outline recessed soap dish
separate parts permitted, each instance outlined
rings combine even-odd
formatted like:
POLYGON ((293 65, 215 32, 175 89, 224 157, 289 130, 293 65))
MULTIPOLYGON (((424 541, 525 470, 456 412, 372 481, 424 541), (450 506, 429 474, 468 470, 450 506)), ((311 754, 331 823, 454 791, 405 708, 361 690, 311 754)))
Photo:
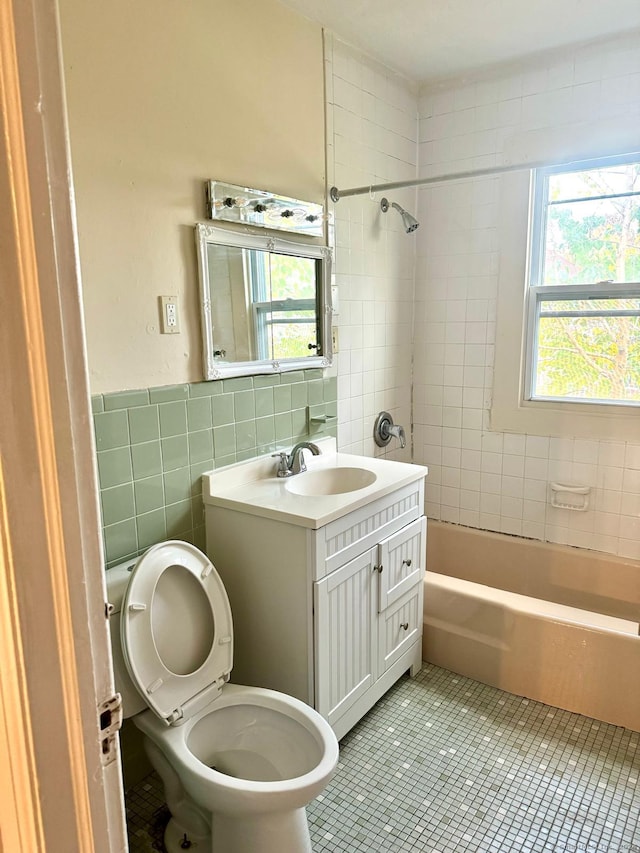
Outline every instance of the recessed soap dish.
POLYGON ((591 490, 591 486, 580 486, 550 482, 549 484, 551 495, 551 507, 583 512, 588 510, 591 490))

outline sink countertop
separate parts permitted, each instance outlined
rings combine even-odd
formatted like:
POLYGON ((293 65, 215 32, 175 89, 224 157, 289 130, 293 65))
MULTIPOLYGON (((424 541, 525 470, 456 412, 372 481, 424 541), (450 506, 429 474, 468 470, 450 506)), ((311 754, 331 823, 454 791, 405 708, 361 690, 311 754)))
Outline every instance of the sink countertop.
POLYGON ((424 478, 429 471, 426 467, 409 463, 402 463, 374 457, 367 457, 337 452, 335 439, 327 438, 315 442, 323 453, 314 457, 310 451, 304 451, 308 472, 337 467, 359 468, 373 472, 377 479, 369 486, 341 494, 321 495, 301 495, 287 490, 287 484, 292 480, 305 477, 305 472, 286 478, 275 477, 277 459, 266 456, 211 471, 203 475, 203 497, 205 504, 222 507, 315 529, 319 528, 398 489, 424 478))

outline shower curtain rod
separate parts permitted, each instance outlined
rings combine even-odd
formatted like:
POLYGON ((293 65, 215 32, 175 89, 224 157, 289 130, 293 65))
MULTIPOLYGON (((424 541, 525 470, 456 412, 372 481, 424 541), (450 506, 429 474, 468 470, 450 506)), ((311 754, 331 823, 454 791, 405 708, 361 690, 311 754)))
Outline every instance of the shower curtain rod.
MULTIPOLYGON (((372 194, 376 192, 397 189, 434 184, 479 177, 483 177, 552 166, 561 168, 583 163, 591 162, 592 158, 567 161, 561 163, 545 161, 534 161, 526 164, 491 167, 480 169, 449 173, 433 177, 369 185, 342 190, 335 186, 331 187, 329 195, 333 202, 337 202, 343 198, 367 193, 372 194)), ((631 156, 636 152, 630 152, 619 157, 631 156)))
POLYGON ((340 190, 334 185, 330 190, 330 197, 332 201, 337 202, 341 199, 346 197, 389 190, 420 186, 475 177, 482 177, 510 171, 519 171, 536 167, 535 164, 531 166, 519 166, 497 167, 453 173, 427 178, 392 182, 362 186, 344 190, 340 190))

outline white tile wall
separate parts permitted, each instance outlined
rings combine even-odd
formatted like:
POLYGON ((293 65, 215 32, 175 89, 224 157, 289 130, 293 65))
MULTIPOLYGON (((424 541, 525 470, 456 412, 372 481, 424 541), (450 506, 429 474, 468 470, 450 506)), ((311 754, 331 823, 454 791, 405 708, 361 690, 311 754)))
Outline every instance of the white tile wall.
MULTIPOLYGON (((428 515, 448 521, 640 558, 640 445, 559 437, 494 433, 488 430, 493 376, 497 284, 500 260, 496 211, 501 179, 494 177, 425 188, 419 191, 416 273, 414 349, 414 459, 431 467, 427 483, 428 515), (592 487, 591 504, 587 513, 551 508, 548 483, 554 481, 582 483, 592 487)), ((616 146, 633 132, 640 148, 640 37, 635 36, 587 47, 486 79, 422 93, 419 103, 419 158, 421 174, 428 175, 546 158, 555 151, 560 159, 584 155, 590 145, 601 146, 600 153, 615 153, 616 146)))
MULTIPOLYGON (((334 243, 338 317, 339 351, 335 362, 338 378, 338 437, 340 450, 369 455, 383 454, 372 438, 375 416, 384 409, 411 434, 411 382, 415 236, 403 233, 399 215, 394 210, 382 215, 379 207, 381 194, 372 199, 367 195, 347 198, 332 206, 335 217, 334 243)), ((329 184, 342 188, 415 178, 417 165, 417 92, 411 83, 328 34, 326 41, 327 126, 328 133, 327 160, 329 184)), ((389 193, 389 199, 414 212, 416 204, 416 190, 389 193)), ((401 452, 394 438, 384 452, 396 459, 410 460, 411 445, 401 452)))

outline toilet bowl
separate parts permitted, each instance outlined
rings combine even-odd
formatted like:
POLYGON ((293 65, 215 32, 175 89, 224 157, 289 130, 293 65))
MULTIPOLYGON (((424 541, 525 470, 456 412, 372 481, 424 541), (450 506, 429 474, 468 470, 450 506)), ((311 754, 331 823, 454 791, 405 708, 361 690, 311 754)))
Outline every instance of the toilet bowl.
POLYGON ((108 599, 114 608, 111 626, 116 686, 123 696, 123 711, 144 734, 148 756, 163 781, 171 818, 165 834, 167 853, 187 849, 217 853, 306 853, 311 849, 305 806, 325 788, 337 765, 338 745, 332 729, 319 714, 303 702, 277 691, 228 683, 233 661, 233 628, 229 602, 222 581, 209 559, 191 544, 173 541, 154 546, 135 562, 114 567, 107 572, 108 599))

